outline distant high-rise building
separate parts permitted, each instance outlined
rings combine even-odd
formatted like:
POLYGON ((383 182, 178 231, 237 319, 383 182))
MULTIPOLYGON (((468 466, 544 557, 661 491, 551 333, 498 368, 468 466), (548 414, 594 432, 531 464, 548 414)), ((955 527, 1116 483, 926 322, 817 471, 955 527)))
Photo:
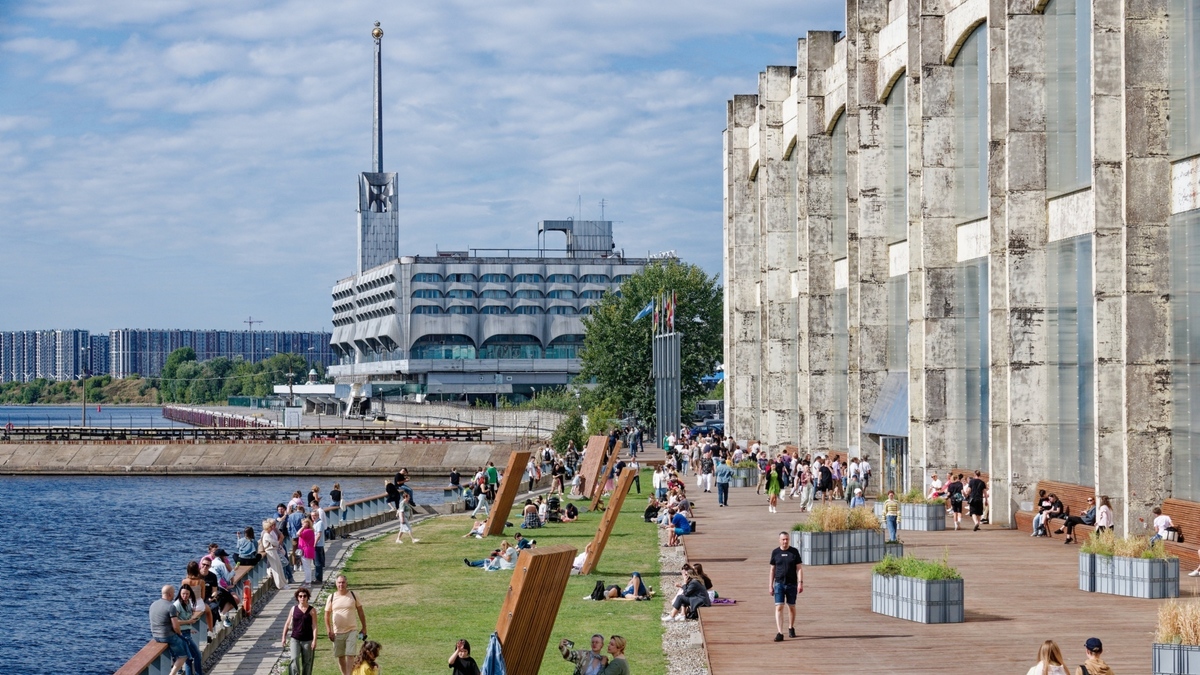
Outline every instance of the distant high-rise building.
POLYGON ((110 370, 110 354, 109 350, 110 338, 108 335, 91 335, 89 339, 88 358, 88 373, 94 375, 109 374, 110 370))

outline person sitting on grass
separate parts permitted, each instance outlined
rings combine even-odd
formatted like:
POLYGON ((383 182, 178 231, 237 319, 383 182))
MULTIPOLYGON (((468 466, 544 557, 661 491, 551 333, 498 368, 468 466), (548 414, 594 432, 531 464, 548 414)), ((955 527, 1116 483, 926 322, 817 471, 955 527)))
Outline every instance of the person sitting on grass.
POLYGON ((486 528, 487 520, 478 520, 473 523, 471 530, 466 534, 461 537, 463 538, 467 538, 471 537, 482 538, 486 528))
POLYGON ((472 567, 481 567, 486 571, 509 570, 515 569, 518 552, 516 548, 510 545, 507 540, 503 540, 498 549, 495 549, 487 559, 483 560, 474 561, 464 558, 464 563, 472 567))
POLYGON ((578 509, 574 503, 568 503, 565 508, 561 523, 566 523, 575 522, 578 518, 579 514, 578 509))
POLYGON ((526 529, 541 528, 541 521, 538 514, 538 509, 532 499, 526 499, 523 511, 523 521, 520 528, 526 529))
POLYGON ((601 653, 605 643, 603 634, 594 634, 591 638, 591 649, 573 650, 574 643, 567 639, 560 640, 559 649, 564 659, 576 664, 574 675, 599 675, 608 663, 608 658, 601 653))
POLYGON ((592 548, 592 542, 588 542, 582 552, 576 556, 572 564, 572 573, 578 574, 582 569, 585 564, 587 559, 591 552, 592 548))
POLYGON ((644 600, 648 600, 651 596, 651 590, 644 584, 640 575, 638 572, 633 572, 627 586, 623 589, 613 584, 605 589, 605 599, 644 600))
POLYGON ((648 523, 653 522, 657 519, 661 506, 661 505, 654 495, 651 495, 648 499, 648 504, 643 514, 644 521, 648 523))
POLYGON ((536 547, 536 540, 531 540, 525 537, 519 532, 514 534, 515 546, 518 551, 536 547))

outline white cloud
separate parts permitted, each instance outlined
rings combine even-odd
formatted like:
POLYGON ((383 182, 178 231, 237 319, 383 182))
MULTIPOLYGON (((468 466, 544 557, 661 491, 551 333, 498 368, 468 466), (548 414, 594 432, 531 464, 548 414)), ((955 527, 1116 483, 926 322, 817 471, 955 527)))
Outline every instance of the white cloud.
POLYGON ((536 220, 571 215, 581 193, 583 217, 599 216, 599 198, 606 198, 618 245, 631 255, 671 248, 715 273, 720 271, 721 141, 726 99, 756 87, 756 73, 723 69, 743 35, 775 34, 775 52, 756 67, 794 59, 794 39, 806 29, 837 28, 840 3, 752 0, 740 3, 529 2, 427 2, 381 8, 360 0, 329 4, 296 1, 246 8, 243 3, 121 2, 100 11, 93 2, 17 3, 17 26, 4 36, 0 88, 30 92, 0 103, 0 204, 9 250, 0 256, 0 284, 23 288, 21 304, 4 313, 12 327, 154 325, 235 327, 234 317, 274 313, 273 328, 328 326, 328 287, 354 269, 355 174, 369 167, 370 150, 371 22, 384 25, 385 168, 400 173, 403 252, 536 245, 536 220), (99 303, 73 291, 86 282, 105 293, 99 303))

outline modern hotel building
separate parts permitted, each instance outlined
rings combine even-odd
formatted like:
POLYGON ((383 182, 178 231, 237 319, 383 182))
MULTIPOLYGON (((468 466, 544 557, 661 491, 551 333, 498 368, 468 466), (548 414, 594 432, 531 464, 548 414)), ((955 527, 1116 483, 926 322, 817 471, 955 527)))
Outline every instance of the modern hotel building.
POLYGON ((1200 500, 1200 5, 1193 0, 1008 0, 850 0, 845 32, 812 32, 798 41, 796 65, 766 67, 756 94, 732 98, 725 137, 726 428, 740 438, 759 438, 775 447, 794 443, 804 452, 867 456, 891 488, 921 485, 932 471, 979 468, 990 474, 994 522, 1009 522, 1042 478, 1086 485, 1112 497, 1121 528, 1167 497, 1200 500))

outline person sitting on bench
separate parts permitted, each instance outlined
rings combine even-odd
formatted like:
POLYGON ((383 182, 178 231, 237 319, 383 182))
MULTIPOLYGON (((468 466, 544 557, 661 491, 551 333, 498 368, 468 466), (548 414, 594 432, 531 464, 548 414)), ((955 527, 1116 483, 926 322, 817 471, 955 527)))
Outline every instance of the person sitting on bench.
POLYGON ((1096 507, 1094 497, 1087 498, 1088 508, 1084 513, 1078 516, 1068 516, 1065 520, 1064 525, 1054 532, 1059 535, 1065 531, 1068 536, 1063 544, 1068 544, 1075 540, 1074 533, 1075 527, 1080 524, 1089 525, 1095 524, 1096 507))

